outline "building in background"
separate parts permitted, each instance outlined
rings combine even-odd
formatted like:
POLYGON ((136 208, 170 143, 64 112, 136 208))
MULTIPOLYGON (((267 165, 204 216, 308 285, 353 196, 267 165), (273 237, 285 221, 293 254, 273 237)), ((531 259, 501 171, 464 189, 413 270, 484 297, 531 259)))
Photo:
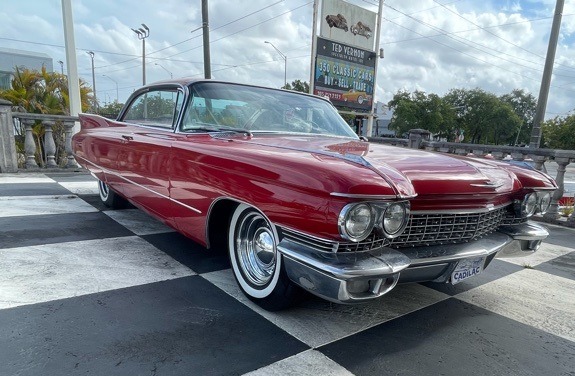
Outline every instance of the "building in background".
MULTIPOLYGON (((374 109, 375 114, 376 118, 373 125, 372 134, 373 137, 396 137, 396 134, 394 130, 390 130, 389 127, 393 113, 383 102, 376 102, 374 109)), ((361 120, 361 130, 357 133, 363 136, 367 136, 367 120, 364 116, 361 120)))
POLYGON ((44 66, 48 72, 53 72, 53 60, 48 54, 12 49, 0 48, 0 90, 9 89, 11 82, 11 77, 14 71, 15 67, 21 67, 33 70, 41 70, 44 66))

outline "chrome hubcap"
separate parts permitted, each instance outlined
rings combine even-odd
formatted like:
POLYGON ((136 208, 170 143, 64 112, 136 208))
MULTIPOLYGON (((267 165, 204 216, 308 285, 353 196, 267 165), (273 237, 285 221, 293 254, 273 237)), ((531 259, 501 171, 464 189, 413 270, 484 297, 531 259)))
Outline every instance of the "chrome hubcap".
POLYGON ((242 272, 249 283, 258 287, 262 287, 269 283, 273 276, 276 265, 276 250, 273 232, 270 228, 268 223, 262 215, 256 212, 250 212, 244 216, 238 224, 236 235, 236 248, 238 264, 242 272))

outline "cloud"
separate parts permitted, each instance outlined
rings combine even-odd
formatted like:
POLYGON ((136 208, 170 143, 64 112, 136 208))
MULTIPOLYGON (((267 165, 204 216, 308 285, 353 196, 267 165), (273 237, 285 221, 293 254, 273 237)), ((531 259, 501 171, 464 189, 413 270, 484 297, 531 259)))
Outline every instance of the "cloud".
MULTIPOLYGON (((388 102, 397 90, 421 90, 442 95, 454 87, 480 88, 498 95, 520 88, 538 95, 556 0, 473 1, 385 0, 380 46, 385 49, 385 58, 379 61, 376 100, 388 102)), ((84 51, 95 50, 96 80, 100 99, 115 96, 115 80, 119 84, 120 100, 124 100, 142 81, 142 43, 131 30, 144 23, 150 27, 150 35, 146 42, 146 73, 148 82, 166 79, 170 72, 175 76, 203 76, 203 55, 201 31, 190 32, 202 25, 200 1, 168 0, 104 0, 97 1, 76 0, 72 2, 79 69, 81 76, 91 83, 90 59, 84 51)), ((276 87, 283 85, 284 61, 265 40, 269 40, 288 57, 287 69, 288 81, 298 79, 309 81, 312 2, 308 0, 255 0, 247 2, 232 0, 210 0, 209 5, 212 72, 215 78, 276 87)), ((28 0, 17 2, 4 2, 0 17, 0 42, 4 47, 48 53, 56 61, 65 59, 60 0, 28 0)), ((575 2, 566 2, 548 108, 548 118, 575 109, 575 15, 575 2)), ((377 11, 377 0, 348 0, 354 4, 377 11)))

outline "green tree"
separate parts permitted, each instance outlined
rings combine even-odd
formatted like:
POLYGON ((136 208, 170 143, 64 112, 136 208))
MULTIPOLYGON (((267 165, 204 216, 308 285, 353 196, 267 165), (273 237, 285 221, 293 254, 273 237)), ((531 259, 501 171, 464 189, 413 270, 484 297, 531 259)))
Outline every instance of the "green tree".
POLYGON ((514 89, 511 93, 501 96, 500 99, 504 102, 510 104, 514 111, 520 118, 522 122, 514 140, 513 144, 529 144, 532 128, 537 106, 537 100, 532 94, 528 93, 521 89, 514 89))
POLYGON ((575 115, 569 115, 569 116, 562 118, 557 117, 551 120, 545 121, 542 125, 542 131, 545 141, 545 146, 555 149, 575 150, 575 115))
MULTIPOLYGON (((67 77, 55 72, 48 72, 44 67, 39 71, 16 67, 13 76, 11 83, 11 88, 6 90, 0 90, 0 98, 6 99, 21 110, 32 113, 49 114, 70 115, 67 77)), ((90 95, 92 91, 81 78, 79 82, 82 110, 86 112, 89 108, 90 95)))
POLYGON ((442 138, 445 138, 451 141, 454 137, 457 124, 455 111, 450 104, 446 102, 436 94, 427 94, 421 91, 415 91, 413 94, 406 91, 398 91, 388 104, 389 108, 394 111, 389 128, 396 130, 399 135, 406 134, 411 129, 425 129, 442 138))
POLYGON ((522 121, 509 103, 506 103, 495 95, 477 88, 472 90, 464 89, 452 89, 443 99, 456 111, 458 119, 458 127, 464 131, 465 137, 464 142, 491 144, 513 144, 517 133, 521 127, 522 121))
POLYGON ((116 101, 109 103, 104 106, 100 107, 100 109, 99 114, 108 118, 112 119, 116 119, 124 105, 124 104, 117 101, 116 101))
POLYGON ((284 89, 296 91, 305 93, 309 93, 309 85, 306 81, 302 81, 298 79, 293 81, 292 80, 292 84, 288 83, 281 88, 284 89))
MULTIPOLYGON (((58 115, 69 115, 69 97, 66 77, 58 73, 47 71, 45 67, 39 71, 16 67, 14 71, 10 89, 0 91, 0 97, 9 101, 21 112, 58 115)), ((53 128, 53 134, 56 144, 56 157, 65 160, 65 158, 61 158, 65 152, 64 124, 56 123, 53 128)), ((36 141, 37 149, 36 158, 38 163, 42 164, 44 128, 41 122, 37 121, 32 130, 36 141)), ((82 110, 86 111, 89 107, 88 102, 91 89, 87 87, 84 81, 80 80, 80 92, 82 104, 82 110)), ((19 137, 16 144, 19 151, 23 152, 23 138, 19 137)), ((20 128, 20 136, 25 132, 20 128)))

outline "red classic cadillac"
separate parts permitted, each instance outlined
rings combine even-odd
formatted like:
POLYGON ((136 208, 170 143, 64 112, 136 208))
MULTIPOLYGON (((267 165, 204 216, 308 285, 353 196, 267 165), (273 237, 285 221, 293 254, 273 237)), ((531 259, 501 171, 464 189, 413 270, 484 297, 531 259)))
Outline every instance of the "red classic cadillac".
POLYGON ((527 219, 535 213, 546 211, 556 185, 550 177, 535 170, 492 160, 460 157, 369 143, 356 135, 326 99, 295 92, 217 81, 183 79, 147 85, 133 93, 115 122, 96 115, 80 114, 82 130, 73 137, 75 159, 99 180, 100 197, 107 206, 120 207, 126 200, 208 248, 224 248, 228 251, 233 273, 243 293, 264 308, 274 310, 286 307, 302 289, 334 302, 355 303, 381 297, 399 283, 427 281, 456 284, 483 271, 496 256, 526 255, 536 251, 549 232, 527 219))

